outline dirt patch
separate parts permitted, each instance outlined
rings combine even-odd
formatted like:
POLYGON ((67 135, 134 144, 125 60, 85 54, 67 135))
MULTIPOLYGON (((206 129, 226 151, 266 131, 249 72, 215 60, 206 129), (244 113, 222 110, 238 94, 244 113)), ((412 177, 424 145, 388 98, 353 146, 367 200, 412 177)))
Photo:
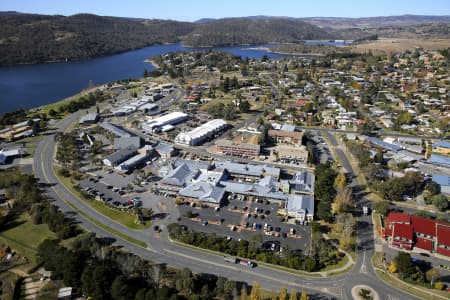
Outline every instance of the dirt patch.
POLYGON ((355 45, 349 46, 352 52, 360 53, 364 53, 370 50, 372 53, 377 55, 382 54, 388 54, 406 51, 407 50, 413 50, 418 47, 422 48, 425 50, 436 50, 448 48, 450 47, 450 39, 388 39, 386 38, 368 42, 355 45))

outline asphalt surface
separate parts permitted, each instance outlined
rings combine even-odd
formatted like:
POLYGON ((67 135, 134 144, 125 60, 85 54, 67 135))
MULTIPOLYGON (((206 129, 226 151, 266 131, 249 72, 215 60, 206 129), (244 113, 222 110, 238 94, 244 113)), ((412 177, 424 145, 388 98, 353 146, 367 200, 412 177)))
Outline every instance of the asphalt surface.
MULTIPOLYGON (((112 237, 116 239, 116 244, 144 258, 157 262, 164 263, 177 268, 189 267, 193 272, 214 274, 251 284, 256 280, 264 289, 277 291, 282 286, 289 288, 304 289, 312 295, 311 299, 351 299, 351 288, 355 285, 369 285, 379 293, 381 299, 391 300, 398 299, 417 299, 412 296, 392 288, 377 278, 371 265, 370 259, 374 253, 371 218, 367 216, 358 217, 358 242, 360 249, 356 260, 356 264, 348 274, 327 278, 321 278, 303 277, 298 275, 261 266, 254 269, 250 269, 243 266, 226 263, 222 257, 179 246, 169 241, 165 227, 169 223, 176 221, 177 216, 169 215, 158 223, 163 230, 160 236, 156 236, 153 230, 138 231, 127 228, 92 209, 63 186, 58 180, 52 167, 55 151, 54 134, 48 134, 39 144, 35 152, 34 167, 35 176, 42 182, 48 184, 48 193, 63 211, 73 216, 86 230, 94 232, 101 237, 112 237), (104 230, 89 220, 92 219, 126 235, 145 242, 149 245, 146 249, 124 240, 104 230), (78 214, 70 205, 74 206, 90 218, 78 214)), ((61 131, 65 130, 80 117, 82 113, 75 113, 57 124, 57 128, 61 131)), ((344 166, 348 165, 348 170, 353 171, 342 151, 337 153, 344 166)), ((368 203, 367 199, 359 199, 360 203, 368 203)), ((330 136, 330 139, 334 145, 334 137, 330 136)))

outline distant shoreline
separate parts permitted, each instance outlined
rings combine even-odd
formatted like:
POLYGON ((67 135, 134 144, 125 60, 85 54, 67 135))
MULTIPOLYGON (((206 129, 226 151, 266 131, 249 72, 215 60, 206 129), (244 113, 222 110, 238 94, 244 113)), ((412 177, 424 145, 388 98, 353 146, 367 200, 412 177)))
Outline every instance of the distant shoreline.
POLYGON ((325 56, 324 54, 318 53, 306 53, 292 52, 274 51, 273 52, 272 48, 266 47, 251 47, 249 48, 244 48, 242 49, 249 50, 258 50, 265 51, 269 53, 280 54, 288 55, 301 56, 325 56))
POLYGON ((146 59, 143 61, 150 64, 155 68, 158 69, 160 69, 160 66, 152 59, 148 59, 150 58, 146 59))

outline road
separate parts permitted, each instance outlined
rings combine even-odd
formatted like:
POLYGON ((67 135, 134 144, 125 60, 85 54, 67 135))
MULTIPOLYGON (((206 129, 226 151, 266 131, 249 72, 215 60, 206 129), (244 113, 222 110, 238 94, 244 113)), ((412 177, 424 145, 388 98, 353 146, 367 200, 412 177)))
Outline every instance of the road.
MULTIPOLYGON (((406 134, 393 132, 379 131, 379 135, 383 136, 400 137, 406 137, 419 139, 434 140, 449 140, 447 139, 433 136, 417 135, 406 134)), ((356 131, 352 130, 335 129, 329 128, 314 127, 304 126, 296 126, 297 129, 302 130, 309 131, 307 130, 314 131, 326 132, 339 133, 357 133, 356 131)))
MULTIPOLYGON (((209 254, 180 246, 169 241, 167 230, 163 230, 161 236, 157 237, 152 230, 146 230, 138 231, 127 228, 92 209, 86 203, 79 199, 60 183, 53 169, 55 147, 54 134, 50 133, 44 137, 36 149, 33 167, 35 176, 48 185, 47 193, 65 213, 72 215, 79 224, 88 231, 94 232, 101 237, 112 237, 116 239, 116 244, 123 247, 133 253, 154 262, 165 263, 176 268, 189 267, 193 272, 214 274, 251 284, 256 280, 264 289, 278 291, 282 285, 288 288, 304 289, 312 295, 311 299, 351 299, 351 289, 354 285, 361 284, 369 285, 379 293, 381 299, 391 300, 396 299, 416 299, 410 295, 405 294, 387 285, 377 278, 369 260, 374 253, 371 218, 367 216, 358 217, 358 241, 359 249, 355 266, 347 274, 328 278, 303 277, 299 275, 277 270, 263 266, 251 269, 238 265, 234 265, 224 262, 223 257, 209 254), (104 230, 91 220, 98 222, 135 239, 145 241, 148 245, 147 249, 140 247, 104 230), (78 214, 72 207, 76 207, 83 215, 78 214)), ((82 115, 83 112, 74 113, 54 126, 60 131, 64 131, 82 115)), ((342 151, 336 151, 342 164, 352 172, 350 164, 342 151)), ((163 220, 159 224, 163 229, 168 224, 176 221, 176 216, 169 215, 167 219, 163 220)), ((328 133, 329 139, 333 145, 338 145, 333 135, 328 133)), ((359 199, 359 203, 368 203, 368 199, 359 199)))
MULTIPOLYGON (((370 286, 377 291, 381 299, 416 299, 415 297, 404 293, 387 285, 377 277, 371 263, 371 259, 374 254, 374 246, 373 225, 371 216, 366 216, 361 213, 357 220, 357 230, 358 234, 357 251, 357 257, 355 267, 346 275, 346 279, 344 285, 345 299, 351 299, 350 291, 353 286, 361 284, 370 286)), ((348 172, 354 174, 354 171, 346 156, 343 151, 339 148, 339 144, 333 134, 329 131, 324 131, 342 165, 348 172)), ((356 199, 358 208, 366 205, 371 207, 371 203, 367 198, 361 197, 356 199)), ((355 177, 350 186, 356 187, 360 184, 355 177)))

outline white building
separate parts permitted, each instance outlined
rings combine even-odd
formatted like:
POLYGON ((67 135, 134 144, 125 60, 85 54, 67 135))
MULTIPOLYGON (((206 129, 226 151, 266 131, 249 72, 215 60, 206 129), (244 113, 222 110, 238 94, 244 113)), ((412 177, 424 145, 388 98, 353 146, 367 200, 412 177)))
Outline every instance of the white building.
POLYGON ((175 143, 187 145, 197 145, 203 142, 207 139, 218 133, 226 128, 228 124, 224 120, 220 119, 214 119, 188 132, 183 132, 178 134, 175 138, 175 143))
POLYGON ((161 130, 162 127, 166 125, 175 125, 184 121, 188 119, 188 115, 182 112, 173 112, 153 119, 150 119, 146 121, 142 124, 142 129, 149 132, 153 132, 156 130, 161 130))

